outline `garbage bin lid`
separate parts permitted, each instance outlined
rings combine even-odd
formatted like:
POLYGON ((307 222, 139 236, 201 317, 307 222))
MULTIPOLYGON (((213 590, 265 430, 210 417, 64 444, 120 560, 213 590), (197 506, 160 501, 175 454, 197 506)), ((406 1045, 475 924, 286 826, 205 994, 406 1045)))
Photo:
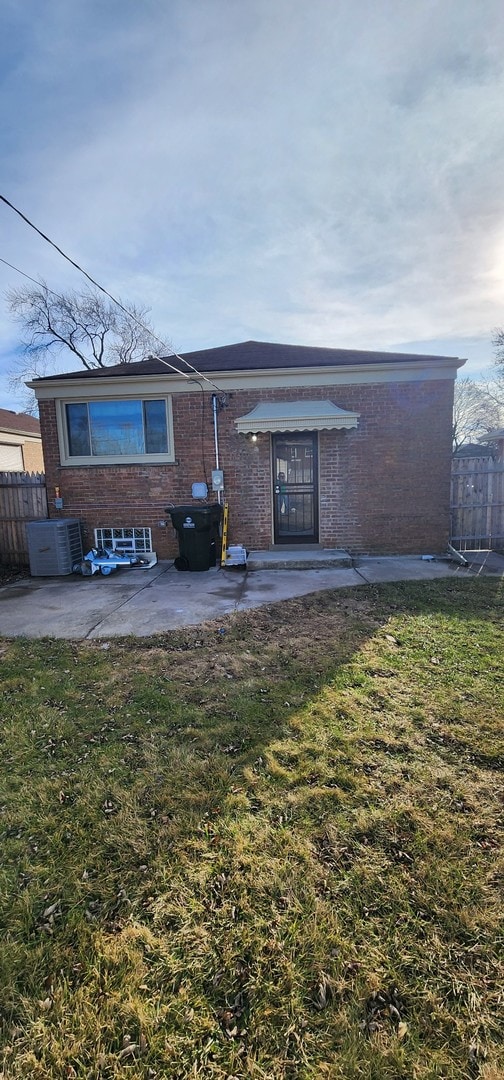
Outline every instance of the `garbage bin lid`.
POLYGON ((167 513, 173 518, 177 516, 178 520, 181 516, 190 517, 196 520, 199 518, 207 518, 219 520, 222 514, 222 506, 216 502, 211 504, 196 504, 175 506, 166 508, 167 513))

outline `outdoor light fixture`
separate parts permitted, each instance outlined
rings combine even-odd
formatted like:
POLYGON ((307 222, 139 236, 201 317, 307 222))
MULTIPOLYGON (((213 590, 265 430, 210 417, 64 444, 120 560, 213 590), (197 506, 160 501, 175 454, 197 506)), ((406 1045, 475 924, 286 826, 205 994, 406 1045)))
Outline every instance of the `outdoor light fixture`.
POLYGON ((239 431, 240 436, 248 442, 246 443, 256 444, 259 442, 260 432, 244 431, 239 431))

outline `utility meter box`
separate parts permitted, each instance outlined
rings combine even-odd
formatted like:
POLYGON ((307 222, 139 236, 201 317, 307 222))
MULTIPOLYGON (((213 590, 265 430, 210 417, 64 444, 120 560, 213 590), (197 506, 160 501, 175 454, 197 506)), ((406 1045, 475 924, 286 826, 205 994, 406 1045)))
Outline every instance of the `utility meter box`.
POLYGON ((224 489, 224 480, 223 471, 219 469, 212 470, 212 492, 222 492, 224 489))

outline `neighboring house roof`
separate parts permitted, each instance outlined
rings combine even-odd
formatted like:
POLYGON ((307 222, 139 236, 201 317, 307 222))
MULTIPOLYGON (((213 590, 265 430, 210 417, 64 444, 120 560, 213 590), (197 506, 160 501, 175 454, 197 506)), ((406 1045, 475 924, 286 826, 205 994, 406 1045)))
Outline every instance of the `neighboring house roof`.
POLYGON ((13 411, 5 409, 0 409, 0 431, 23 435, 40 436, 40 426, 39 422, 36 418, 24 413, 16 413, 13 411))
MULTIPOLYGON (((264 370, 271 369, 395 364, 431 362, 451 360, 457 367, 462 363, 457 357, 326 348, 254 341, 248 341, 230 345, 190 352, 184 352, 179 355, 199 371, 205 373, 264 370)), ((36 380, 36 384, 63 380, 169 374, 174 367, 179 372, 188 374, 190 369, 171 354, 164 358, 170 367, 159 358, 152 358, 137 362, 110 366, 49 376, 36 380)))
POLYGON ((488 432, 483 436, 480 437, 479 441, 483 443, 497 441, 504 439, 504 428, 500 428, 488 432))
POLYGON ((493 452, 490 447, 484 446, 479 443, 467 443, 460 446, 454 454, 454 457, 458 458, 465 457, 491 457, 493 452))

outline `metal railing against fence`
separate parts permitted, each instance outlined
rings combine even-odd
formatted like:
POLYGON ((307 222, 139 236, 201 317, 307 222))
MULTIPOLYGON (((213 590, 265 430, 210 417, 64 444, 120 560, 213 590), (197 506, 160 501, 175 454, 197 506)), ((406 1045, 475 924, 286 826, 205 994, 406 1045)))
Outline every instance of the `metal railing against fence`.
POLYGON ((28 550, 25 527, 27 522, 37 519, 44 519, 48 517, 48 510, 45 477, 43 473, 8 472, 0 472, 0 563, 7 565, 22 565, 28 563, 28 550))
POLYGON ((497 463, 486 457, 468 457, 466 458, 454 458, 452 468, 451 491, 451 544, 459 550, 484 549, 491 548, 504 551, 504 465, 501 461, 497 463))

